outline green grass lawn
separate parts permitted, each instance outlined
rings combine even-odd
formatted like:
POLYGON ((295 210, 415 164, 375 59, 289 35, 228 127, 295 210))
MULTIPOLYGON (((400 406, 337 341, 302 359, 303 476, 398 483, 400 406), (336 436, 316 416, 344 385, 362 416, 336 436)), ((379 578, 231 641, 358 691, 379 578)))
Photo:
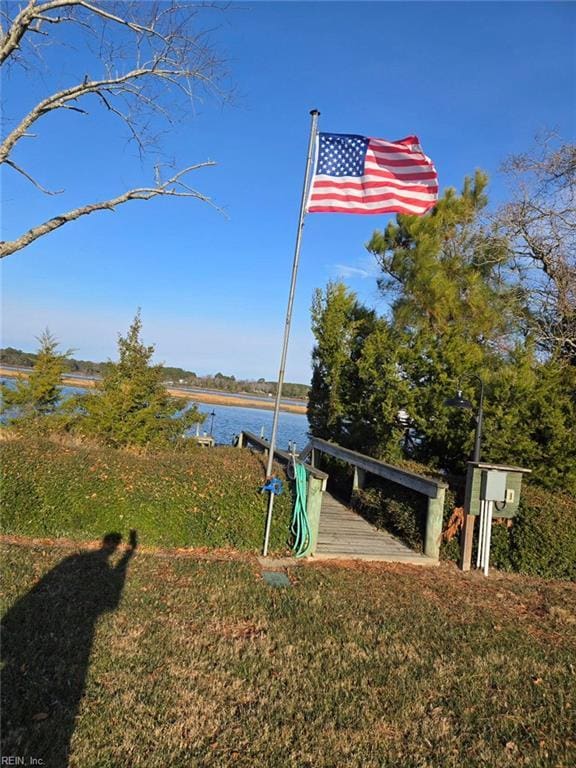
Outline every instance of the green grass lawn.
POLYGON ((427 767, 576 766, 576 585, 494 574, 490 579, 461 574, 449 565, 429 570, 397 566, 300 566, 290 570, 291 588, 272 588, 263 581, 256 560, 247 555, 226 561, 137 553, 130 559, 117 550, 109 562, 98 550, 80 555, 59 547, 4 546, 4 660, 3 755, 25 755, 43 759, 46 768, 69 765, 78 768, 210 766, 380 768, 427 767))
MULTIPOLYGON (((80 541, 98 539, 104 531, 118 531, 127 536, 129 529, 136 528, 143 546, 172 547, 225 547, 258 552, 262 546, 268 495, 259 491, 265 480, 265 458, 250 451, 227 447, 189 450, 184 452, 157 451, 143 454, 102 447, 69 444, 45 438, 21 437, 0 431, 0 474, 3 506, 2 533, 20 536, 46 538, 69 538, 80 541)), ((277 497, 270 544, 272 551, 285 551, 289 537, 292 497, 287 483, 287 492, 277 497)), ((284 477, 283 469, 276 467, 280 476, 284 477)))

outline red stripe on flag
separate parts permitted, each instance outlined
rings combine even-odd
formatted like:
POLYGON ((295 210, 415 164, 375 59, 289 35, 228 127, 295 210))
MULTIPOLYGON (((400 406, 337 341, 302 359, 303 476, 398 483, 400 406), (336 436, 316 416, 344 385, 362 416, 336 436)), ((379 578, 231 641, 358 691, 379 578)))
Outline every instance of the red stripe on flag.
POLYGON ((438 190, 438 185, 411 184, 407 185, 401 184, 391 179, 384 184, 380 181, 372 181, 356 182, 348 181, 344 182, 338 181, 327 181, 318 179, 314 184, 314 189, 331 188, 337 187, 337 188, 354 190, 355 189, 361 190, 365 189, 390 188, 396 189, 401 192, 403 191, 410 192, 420 192, 426 194, 437 194, 438 190))
POLYGON ((437 173, 433 170, 416 173, 412 174, 408 173, 396 174, 391 171, 380 168, 377 169, 370 166, 365 167, 365 176, 373 176, 385 179, 395 179, 399 181, 405 180, 408 181, 431 180, 437 179, 437 173))
POLYGON ((435 204, 432 204, 427 208, 417 212, 399 205, 393 205, 370 209, 351 208, 346 206, 331 205, 329 206, 314 206, 308 208, 308 212, 312 213, 317 212, 332 212, 354 214, 369 214, 392 213, 400 213, 410 215, 420 215, 428 210, 435 204))
POLYGON ((331 200, 344 202, 368 204, 376 202, 381 202, 387 200, 396 200, 400 199, 405 203, 421 208, 425 208, 436 203, 435 199, 431 201, 421 200, 416 198, 404 197, 399 198, 395 191, 373 195, 350 195, 334 193, 326 194, 312 194, 310 200, 314 201, 331 200))
POLYGON ((421 152, 421 150, 412 150, 411 147, 421 145, 417 136, 410 136, 403 139, 393 142, 382 139, 372 137, 368 139, 370 146, 386 147, 385 148, 390 151, 408 151, 421 152))
POLYGON ((374 153, 368 152, 366 156, 366 163, 370 162, 375 163, 380 166, 388 166, 392 168, 411 167, 415 166, 420 167, 431 168, 431 164, 424 161, 421 156, 416 159, 402 159, 398 160, 381 157, 374 153))

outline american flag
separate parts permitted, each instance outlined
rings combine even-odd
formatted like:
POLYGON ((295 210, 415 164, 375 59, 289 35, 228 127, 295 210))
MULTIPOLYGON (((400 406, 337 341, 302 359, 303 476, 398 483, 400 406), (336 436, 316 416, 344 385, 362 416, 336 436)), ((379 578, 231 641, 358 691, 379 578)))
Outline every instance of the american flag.
POLYGON ((382 139, 353 135, 320 133, 318 137, 316 169, 310 187, 306 209, 309 212, 334 212, 360 214, 374 214, 394 212, 406 214, 421 215, 435 205, 438 194, 438 177, 433 163, 423 152, 417 137, 412 136, 393 142, 382 139))

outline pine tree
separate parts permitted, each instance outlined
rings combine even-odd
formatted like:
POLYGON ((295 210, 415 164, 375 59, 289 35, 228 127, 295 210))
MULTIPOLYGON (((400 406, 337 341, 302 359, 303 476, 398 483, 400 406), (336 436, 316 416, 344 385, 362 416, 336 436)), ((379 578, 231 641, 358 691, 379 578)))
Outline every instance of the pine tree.
POLYGON ((312 309, 312 326, 316 341, 312 354, 313 373, 308 406, 308 416, 312 433, 316 436, 347 444, 348 403, 350 398, 350 391, 356 375, 355 360, 359 348, 374 320, 374 312, 361 305, 353 292, 349 291, 344 284, 329 282, 324 293, 318 289, 314 295, 312 309))
POLYGON ((17 426, 50 427, 47 417, 53 417, 59 412, 61 401, 61 376, 67 368, 66 362, 71 353, 70 351, 62 353, 58 352, 58 342, 47 328, 38 339, 40 345, 34 366, 28 378, 18 378, 13 388, 3 384, 1 389, 2 395, 1 412, 7 416, 8 423, 17 426))
MULTIPOLYGON (((506 243, 483 225, 482 213, 487 204, 487 176, 478 170, 473 179, 466 178, 461 193, 448 189, 430 214, 422 217, 400 215, 382 232, 375 232, 368 246, 381 265, 384 274, 378 283, 381 289, 391 300, 391 325, 404 339, 398 362, 412 392, 411 424, 416 436, 414 450, 417 458, 450 469, 463 469, 463 461, 471 452, 476 423, 470 414, 447 409, 443 401, 459 382, 476 375, 486 380, 507 363, 509 353, 521 341, 524 313, 521 293, 502 279, 501 270, 509 254, 506 243)), ((471 389, 469 398, 475 401, 475 394, 471 389)))
POLYGON ((163 381, 163 366, 151 363, 155 348, 144 344, 141 339, 142 322, 138 311, 125 337, 119 335, 118 343, 119 361, 107 363, 103 377, 94 391, 77 399, 74 405, 78 410, 75 422, 75 430, 85 435, 94 436, 115 447, 126 446, 166 445, 173 443, 194 424, 203 422, 205 417, 194 406, 190 406, 186 401, 169 396, 163 381))
POLYGON ((392 461, 403 453, 451 472, 462 472, 473 448, 479 393, 478 376, 485 386, 482 460, 526 466, 541 484, 576 492, 576 373, 567 356, 560 353, 543 357, 532 331, 531 303, 522 286, 510 279, 510 247, 504 238, 482 222, 486 202, 486 176, 478 171, 473 180, 466 179, 461 195, 448 189, 434 210, 425 217, 400 216, 382 232, 375 232, 368 246, 382 266, 381 290, 391 299, 389 317, 379 319, 342 284, 329 284, 325 293, 317 291, 311 318, 316 341, 313 356, 314 370, 309 410, 313 434, 328 438, 379 458, 392 461), (473 405, 472 411, 449 408, 445 402, 460 387, 473 405), (399 417, 403 410, 410 417, 404 425, 399 417))
POLYGON ((313 329, 316 339, 313 355, 313 369, 312 384, 309 396, 309 418, 313 434, 377 457, 389 458, 400 455, 405 430, 400 413, 408 404, 409 392, 398 365, 398 353, 399 339, 384 319, 378 319, 374 311, 365 307, 343 283, 329 283, 324 292, 316 291, 313 307, 313 329))
POLYGON ((397 215, 396 223, 390 222, 384 232, 375 231, 367 247, 382 267, 383 276, 378 282, 381 290, 392 302, 393 323, 397 328, 414 332, 425 331, 437 338, 456 335, 467 345, 481 346, 486 342, 503 343, 517 331, 518 313, 522 311, 521 295, 502 279, 500 268, 510 256, 507 243, 483 226, 481 216, 487 204, 486 187, 488 180, 483 172, 477 171, 473 179, 466 177, 461 194, 449 188, 428 216, 397 215))
POLYGON ((374 457, 389 461, 400 457, 407 440, 405 414, 413 410, 411 389, 401 367, 402 348, 405 342, 404 336, 395 331, 384 317, 375 321, 371 330, 364 340, 356 362, 357 375, 355 379, 356 385, 349 391, 350 435, 351 446, 374 457))

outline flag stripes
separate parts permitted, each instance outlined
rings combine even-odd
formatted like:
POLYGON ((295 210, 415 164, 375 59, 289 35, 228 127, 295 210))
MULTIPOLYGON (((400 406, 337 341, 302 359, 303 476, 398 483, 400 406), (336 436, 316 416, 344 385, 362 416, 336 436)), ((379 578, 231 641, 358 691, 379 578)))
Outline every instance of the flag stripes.
POLYGON ((434 206, 438 197, 438 177, 432 161, 424 154, 415 135, 395 142, 352 135, 320 133, 317 142, 317 164, 308 195, 307 212, 365 213, 370 214, 394 212, 421 215, 434 206))

